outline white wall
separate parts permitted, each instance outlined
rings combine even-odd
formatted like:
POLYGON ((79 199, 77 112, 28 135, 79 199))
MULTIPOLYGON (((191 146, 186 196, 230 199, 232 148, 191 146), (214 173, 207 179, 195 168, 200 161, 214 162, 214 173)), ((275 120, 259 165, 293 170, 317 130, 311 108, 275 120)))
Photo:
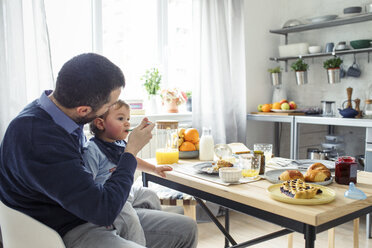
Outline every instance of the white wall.
MULTIPOLYGON (((259 0, 259 1, 245 0, 245 7, 246 52, 247 90, 247 112, 257 111, 257 105, 261 103, 270 103, 272 96, 272 88, 267 70, 268 68, 276 66, 276 63, 270 61, 269 57, 275 53, 280 42, 280 36, 270 34, 268 30, 282 24, 285 17, 286 10, 283 6, 284 0, 259 0)), ((248 147, 253 148, 253 144, 261 142, 268 143, 273 143, 273 129, 274 125, 272 123, 260 122, 255 122, 249 121, 247 124, 247 143, 248 147)))
MULTIPOLYGON (((268 68, 276 66, 277 63, 269 61, 269 57, 278 56, 278 45, 284 44, 284 36, 269 33, 269 29, 279 29, 288 19, 303 19, 330 14, 342 15, 344 7, 357 6, 362 6, 372 0, 313 0, 309 1, 299 0, 279 0, 274 1, 264 0, 260 1, 245 1, 246 24, 247 92, 247 108, 248 112, 254 111, 258 103, 270 103, 272 89, 267 71, 268 68)), ((294 74, 288 67, 288 73, 283 73, 283 85, 287 90, 288 99, 296 101, 299 106, 320 106, 320 100, 334 100, 338 109, 346 98, 346 87, 354 87, 353 98, 361 98, 361 107, 363 108, 368 86, 372 84, 372 53, 370 57, 371 62, 367 64, 367 54, 357 54, 356 57, 362 71, 361 78, 348 77, 342 80, 340 84, 330 86, 327 82, 326 72, 323 68, 323 62, 328 57, 315 58, 306 60, 310 67, 308 74, 309 84, 297 87, 294 74)), ((360 23, 290 34, 288 35, 289 44, 299 42, 307 42, 311 45, 319 45, 323 47, 328 41, 336 44, 340 41, 347 41, 367 38, 372 40, 372 21, 360 23)), ((247 145, 257 142, 272 142, 272 124, 249 121, 247 125, 247 145)), ((346 150, 350 155, 363 154, 364 145, 359 140, 364 137, 364 129, 337 127, 336 133, 345 134, 348 145, 346 150)), ((300 151, 303 157, 307 147, 320 145, 326 132, 325 127, 301 127, 301 133, 304 137, 300 141, 300 151), (314 133, 319 137, 312 139, 310 143, 306 143, 306 137, 314 133)), ((282 147, 283 151, 288 148, 288 126, 284 126, 282 147)), ((346 55, 342 57, 347 68, 353 61, 353 55, 346 55)), ((284 68, 284 62, 280 62, 281 67, 284 68)))

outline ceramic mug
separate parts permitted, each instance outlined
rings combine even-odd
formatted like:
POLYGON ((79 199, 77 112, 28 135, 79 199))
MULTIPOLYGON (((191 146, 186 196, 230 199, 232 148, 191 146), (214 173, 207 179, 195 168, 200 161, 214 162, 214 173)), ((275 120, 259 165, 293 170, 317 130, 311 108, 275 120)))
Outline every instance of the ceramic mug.
POLYGON ((361 73, 361 71, 358 65, 357 63, 356 65, 355 61, 348 69, 347 71, 347 75, 353 77, 360 77, 361 73))
POLYGON ((327 43, 325 47, 325 52, 328 53, 333 51, 334 47, 334 43, 332 42, 328 43, 327 43))

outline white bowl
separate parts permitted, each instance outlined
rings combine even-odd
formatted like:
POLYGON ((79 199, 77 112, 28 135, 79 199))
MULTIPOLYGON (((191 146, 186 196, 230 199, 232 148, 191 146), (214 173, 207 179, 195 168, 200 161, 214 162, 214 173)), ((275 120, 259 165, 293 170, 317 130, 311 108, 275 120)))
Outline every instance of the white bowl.
POLYGON ((320 46, 310 46, 309 45, 308 50, 310 54, 319 53, 322 51, 322 47, 320 46))
POLYGON ((228 183, 233 183, 238 182, 241 177, 242 177, 242 170, 241 168, 233 167, 224 167, 219 169, 219 176, 222 181, 228 183))
POLYGON ((279 46, 279 56, 282 57, 286 57, 303 55, 308 54, 308 50, 309 44, 307 43, 295 43, 293 44, 283 45, 279 46))

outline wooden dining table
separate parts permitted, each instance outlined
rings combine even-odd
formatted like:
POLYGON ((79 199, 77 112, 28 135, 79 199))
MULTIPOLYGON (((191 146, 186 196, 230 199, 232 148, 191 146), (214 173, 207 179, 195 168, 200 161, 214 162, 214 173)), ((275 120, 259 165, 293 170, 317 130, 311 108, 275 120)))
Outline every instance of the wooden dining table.
MULTIPOLYGON (((330 203, 319 205, 298 205, 281 202, 271 198, 267 189, 272 183, 263 179, 258 181, 234 185, 224 185, 200 178, 189 173, 184 172, 183 168, 191 168, 200 161, 196 160, 179 160, 179 162, 172 171, 166 173, 166 179, 150 173, 143 173, 143 182, 145 187, 149 181, 186 193, 195 197, 199 203, 204 204, 200 199, 212 202, 233 210, 238 211, 283 227, 280 231, 266 235, 256 239, 237 244, 233 238, 228 234, 224 233, 232 245, 231 247, 245 247, 260 242, 293 232, 304 233, 305 245, 306 248, 313 248, 317 233, 319 233, 372 212, 372 173, 369 172, 359 171, 357 175, 357 182, 356 186, 366 194, 367 199, 363 200, 355 200, 344 197, 344 193, 348 189, 348 185, 340 185, 335 182, 326 186, 336 191, 335 199, 330 203)), ((155 159, 148 159, 149 162, 156 164, 155 159)))

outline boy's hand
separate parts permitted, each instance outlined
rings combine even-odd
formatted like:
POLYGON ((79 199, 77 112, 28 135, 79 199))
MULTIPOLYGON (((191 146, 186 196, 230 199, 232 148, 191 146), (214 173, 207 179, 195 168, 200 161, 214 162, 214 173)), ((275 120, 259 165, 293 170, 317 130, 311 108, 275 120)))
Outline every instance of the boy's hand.
POLYGON ((160 176, 164 178, 166 177, 165 171, 171 171, 174 169, 171 167, 166 165, 162 165, 160 166, 156 166, 154 170, 155 173, 160 176))
POLYGON ((136 156, 139 151, 150 141, 152 137, 152 133, 151 133, 155 125, 152 123, 148 121, 148 118, 144 118, 140 124, 135 128, 133 130, 129 136, 127 145, 125 151, 131 153, 135 156, 136 156))

